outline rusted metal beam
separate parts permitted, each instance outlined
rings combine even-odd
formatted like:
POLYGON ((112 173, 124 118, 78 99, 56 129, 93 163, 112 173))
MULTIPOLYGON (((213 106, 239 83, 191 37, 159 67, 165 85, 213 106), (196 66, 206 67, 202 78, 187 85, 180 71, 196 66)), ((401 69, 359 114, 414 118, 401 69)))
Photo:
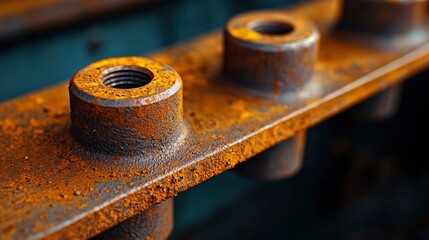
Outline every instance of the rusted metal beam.
POLYGON ((171 198, 161 203, 154 205, 147 210, 131 218, 100 234, 91 239, 93 240, 102 240, 139 239, 167 239, 173 228, 173 199, 171 198))
MULTIPOLYGON (((303 16, 273 11, 257 11, 243 14, 236 16, 229 21, 225 29, 224 72, 225 82, 230 84, 235 92, 283 103, 294 102, 294 98, 299 97, 299 92, 310 95, 317 91, 311 83, 314 78, 314 68, 317 57, 320 40, 320 35, 315 25, 303 16)), ((264 152, 246 163, 241 164, 237 170, 248 176, 263 180, 270 180, 279 179, 290 176, 297 172, 302 161, 304 152, 306 131, 302 130, 300 134, 264 152)))
POLYGON ((104 0, 94 0, 90 1, 80 0, 73 0, 69 1, 59 0, 40 0, 36 1, 30 0, 8 0, 0 2, 0 26, 0 42, 14 38, 21 35, 42 32, 52 28, 56 28, 73 23, 80 22, 92 17, 115 13, 129 9, 158 2, 161 0, 124 0, 120 1, 104 0))
MULTIPOLYGON (((357 33, 368 36, 374 36, 385 39, 385 41, 389 41, 393 39, 398 39, 398 35, 405 34, 410 42, 413 30, 418 36, 419 30, 426 21, 426 11, 427 1, 423 0, 395 1, 389 1, 345 0, 340 25, 343 30, 357 33)), ((402 85, 397 85, 389 88, 366 101, 355 109, 354 114, 358 119, 367 120, 383 120, 395 114, 399 107, 402 89, 402 85)), ((399 40, 398 45, 403 44, 399 40)))
MULTIPOLYGON (((99 94, 99 99, 77 95, 72 83, 70 100, 73 104, 85 98, 85 104, 70 105, 66 83, 0 104, 0 239, 85 238, 93 236, 143 212, 155 204, 162 202, 246 160, 367 98, 396 84, 428 66, 429 60, 428 25, 414 28, 412 32, 386 38, 375 35, 360 35, 338 30, 336 26, 340 15, 340 6, 337 1, 327 0, 304 5, 282 13, 304 15, 318 26, 321 37, 319 55, 314 64, 314 75, 306 85, 287 93, 289 97, 280 100, 243 91, 239 88, 230 87, 223 71, 223 37, 221 33, 214 33, 150 56, 158 62, 173 67, 183 81, 183 122, 167 110, 180 112, 181 105, 175 97, 169 102, 159 101, 181 93, 172 90, 170 95, 148 95, 146 104, 168 104, 157 108, 163 117, 170 116, 159 122, 164 131, 158 137, 149 127, 139 126, 131 112, 136 111, 145 114, 146 109, 135 110, 130 107, 143 105, 128 100, 141 92, 110 91, 118 95, 103 94, 99 83, 79 89, 89 89, 92 96, 99 94), (160 144, 146 145, 149 141, 131 131, 139 146, 146 146, 143 153, 138 153, 138 147, 116 137, 131 125, 141 129, 144 136, 160 144), (101 127, 92 134, 83 130, 91 120, 96 127, 98 120, 101 127), (163 133, 183 129, 173 139, 163 133), (80 109, 80 116, 69 114, 72 109, 80 109), (171 126, 164 125, 169 122, 179 125, 171 126), (108 148, 100 152, 104 143, 108 148), (93 111, 88 104, 97 106, 93 111), (124 128, 108 129, 119 125, 124 128), (108 107, 120 109, 116 111, 108 107)), ((141 69, 133 69, 139 80, 120 84, 134 86, 144 79, 141 69)), ((157 76, 166 70, 155 63, 147 66, 157 76)), ((101 67, 125 65, 114 60, 104 60, 99 63, 101 67)), ((111 75, 106 78, 100 78, 104 85, 119 84, 117 75, 113 80, 111 75)), ((87 77, 100 77, 96 66, 87 77)), ((170 89, 173 85, 157 85, 152 82, 147 85, 170 89)), ((141 59, 130 63, 134 68, 141 59)), ((151 126, 157 119, 149 119, 151 126)))

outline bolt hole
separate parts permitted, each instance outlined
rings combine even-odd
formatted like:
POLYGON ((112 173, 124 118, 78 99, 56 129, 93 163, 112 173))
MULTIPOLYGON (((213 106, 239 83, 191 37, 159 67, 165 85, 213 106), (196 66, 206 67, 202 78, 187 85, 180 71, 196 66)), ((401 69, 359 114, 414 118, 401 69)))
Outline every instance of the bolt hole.
POLYGON ((250 28, 254 31, 265 35, 283 35, 291 33, 294 29, 294 27, 290 24, 284 22, 276 21, 258 21, 260 22, 255 22, 251 24, 250 28))
POLYGON ((150 71, 148 69, 134 66, 117 66, 119 67, 114 67, 107 69, 103 71, 101 81, 105 86, 113 88, 122 89, 129 89, 141 87, 146 85, 150 83, 153 78, 153 73, 150 71))

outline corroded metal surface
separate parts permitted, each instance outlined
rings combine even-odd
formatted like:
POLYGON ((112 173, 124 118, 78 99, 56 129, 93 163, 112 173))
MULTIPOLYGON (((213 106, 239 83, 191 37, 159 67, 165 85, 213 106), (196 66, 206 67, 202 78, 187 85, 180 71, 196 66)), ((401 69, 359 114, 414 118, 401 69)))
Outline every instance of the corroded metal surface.
POLYGON ((110 159, 125 157, 130 161, 123 161, 127 164, 141 164, 141 160, 150 161, 158 155, 163 155, 167 149, 172 152, 179 147, 186 132, 183 121, 182 86, 182 81, 179 75, 170 67, 146 58, 138 57, 122 57, 102 60, 89 65, 73 76, 69 86, 71 115, 71 129, 74 137, 79 143, 74 146, 75 153, 82 152, 83 158, 96 159, 101 157, 86 156, 88 152, 92 154, 103 154, 103 161, 110 159))
POLYGON ((319 40, 319 34, 315 26, 303 16, 295 15, 287 15, 281 12, 269 11, 259 11, 242 14, 234 17, 228 22, 225 32, 225 65, 224 63, 225 74, 229 82, 233 82, 237 85, 245 88, 264 93, 269 98, 277 97, 282 98, 284 92, 290 92, 298 90, 312 80, 314 64, 316 60, 319 40))
POLYGON ((94 240, 119 240, 124 239, 131 240, 154 239, 152 240, 167 239, 173 228, 173 197, 161 203, 154 205, 147 210, 135 216, 100 234, 91 239, 94 240))
POLYGON ((429 65, 429 46, 425 37, 418 43, 414 41, 398 49, 383 50, 361 41, 354 41, 331 32, 338 15, 338 6, 332 1, 322 1, 293 9, 315 21, 321 31, 322 40, 319 57, 315 65, 315 73, 312 84, 318 93, 310 96, 298 90, 296 98, 284 103, 254 97, 229 89, 223 85, 222 69, 222 35, 218 32, 151 56, 156 60, 171 66, 177 71, 183 80, 183 96, 184 118, 189 127, 189 133, 184 144, 173 152, 168 150, 142 165, 126 165, 127 157, 120 154, 106 162, 103 155, 83 156, 76 152, 70 128, 71 124, 67 83, 0 104, 0 239, 45 238, 83 238, 93 236, 175 195, 220 173, 313 125, 395 84, 429 65))
MULTIPOLYGON (((426 12, 427 0, 391 1, 352 0, 351 0, 344 0, 342 15, 339 27, 342 31, 354 34, 360 34, 367 37, 376 38, 384 38, 384 41, 379 41, 379 46, 382 42, 386 43, 390 39, 400 39, 401 34, 405 36, 405 46, 409 42, 411 38, 418 38, 426 18, 426 12)), ((368 100, 356 108, 354 114, 358 119, 375 120, 383 120, 395 114, 399 106, 400 100, 401 86, 394 86, 387 89, 368 100)), ((386 44, 386 49, 396 46, 400 47, 404 42, 400 41, 386 44)))
POLYGON ((394 115, 397 111, 399 107, 401 98, 402 90, 402 84, 399 84, 388 88, 382 92, 374 96, 362 103, 354 109, 353 114, 357 119, 374 121, 378 121, 385 120, 394 115))
POLYGON ((119 1, 113 0, 94 0, 90 1, 80 0, 67 1, 61 0, 11 0, 7 1, 0 1, 0 31, 0 41, 9 40, 15 37, 25 34, 40 32, 51 28, 55 28, 69 24, 79 22, 92 17, 109 14, 123 10, 134 8, 139 6, 151 4, 160 1, 154 0, 123 0, 119 1))
MULTIPOLYGON (((231 85, 232 91, 244 93, 250 96, 268 99, 279 102, 290 102, 297 97, 296 92, 305 92, 308 96, 317 95, 318 89, 313 87, 314 66, 317 59, 320 35, 314 24, 303 16, 296 14, 286 14, 274 11, 258 11, 238 15, 232 18, 226 25, 224 36, 225 40, 224 61, 223 67, 225 82, 231 85)), ((247 176, 263 180, 273 180, 291 176, 298 171, 301 165, 305 146, 305 132, 304 130, 287 141, 279 144, 260 154, 246 162, 241 164, 237 170, 247 176)))
POLYGON ((344 0, 344 10, 342 16, 342 23, 346 29, 350 29, 359 31, 363 33, 368 33, 372 34, 385 35, 408 32, 422 24, 426 19, 426 8, 427 0, 407 0, 405 1, 395 0, 344 0))
MULTIPOLYGON (((74 75, 69 85, 69 91, 71 115, 71 131, 75 140, 72 151, 96 165, 99 163, 121 165, 125 169, 139 169, 150 165, 151 161, 155 161, 167 152, 173 155, 181 146, 187 135, 187 130, 183 120, 182 81, 179 75, 170 67, 149 59, 141 57, 122 57, 102 60, 91 64, 74 75)), ((173 203, 171 199, 151 207, 142 213, 137 215, 98 235, 96 239, 166 239, 172 229, 173 203)))
POLYGON ((278 144, 273 147, 268 149, 245 162, 238 165, 234 168, 237 172, 247 177, 262 180, 278 180, 293 176, 301 169, 303 162, 303 158, 306 141, 306 137, 307 131, 304 130, 299 132, 289 139, 278 144))

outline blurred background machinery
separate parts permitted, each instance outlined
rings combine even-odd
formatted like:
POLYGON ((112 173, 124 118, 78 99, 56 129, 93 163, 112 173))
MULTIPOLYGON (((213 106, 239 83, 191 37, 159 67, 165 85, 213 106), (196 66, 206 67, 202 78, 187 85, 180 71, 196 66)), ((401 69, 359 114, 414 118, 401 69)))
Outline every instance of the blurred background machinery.
MULTIPOLYGON (((427 72, 423 72, 403 84, 402 99, 398 112, 390 118, 374 121, 363 120, 355 118, 356 109, 350 109, 309 129, 303 167, 296 175, 288 179, 272 182, 263 182, 246 179, 230 170, 175 196, 174 209, 174 229, 170 239, 325 239, 429 239, 429 155, 426 148, 429 129, 426 121, 428 101, 425 95, 429 85, 427 72)), ((80 68, 90 63, 107 57, 144 55, 223 27, 232 16, 245 11, 258 9, 277 8, 298 3, 298 1, 274 0, 218 0, 175 0, 109 1, 105 0, 83 1, 64 1, 54 0, 32 1, 0 1, 0 100, 4 101, 68 79, 80 68)))

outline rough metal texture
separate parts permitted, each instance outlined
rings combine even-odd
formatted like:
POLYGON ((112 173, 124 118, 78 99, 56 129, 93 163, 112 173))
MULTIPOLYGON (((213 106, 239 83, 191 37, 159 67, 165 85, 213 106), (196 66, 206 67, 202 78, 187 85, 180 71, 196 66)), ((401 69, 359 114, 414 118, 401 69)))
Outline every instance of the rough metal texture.
POLYGON ((98 235, 91 240, 117 240, 124 239, 131 240, 154 239, 154 240, 161 239, 167 239, 173 228, 173 197, 161 203, 154 205, 142 213, 137 215, 98 235))
POLYGON ((403 1, 397 0, 345 0, 344 3, 344 10, 342 16, 342 23, 345 29, 349 29, 372 34, 385 35, 408 32, 422 24, 426 18, 426 0, 407 0, 403 1))
POLYGON ((225 73, 229 81, 241 86, 270 95, 281 95, 282 93, 295 91, 301 88, 311 80, 313 75, 313 68, 316 60, 319 34, 314 25, 304 17, 297 15, 286 15, 280 12, 267 11, 265 12, 252 12, 236 16, 229 21, 226 27, 225 34, 225 73))
MULTIPOLYGON (((427 0, 391 1, 350 0, 344 2, 340 29, 346 32, 365 35, 368 37, 379 37, 388 39, 394 36, 397 40, 402 34, 407 36, 405 41, 410 41, 410 38, 418 38, 425 20, 427 0)), ((401 86, 395 86, 385 90, 381 93, 367 101, 356 109, 354 114, 360 119, 371 120, 384 120, 395 114, 399 107, 400 97, 402 90, 401 86)), ((386 45, 395 45, 399 46, 403 44, 402 40, 395 43, 386 45)))
POLYGON ((52 28, 57 28, 69 24, 82 21, 97 16, 115 13, 122 10, 129 9, 144 5, 148 5, 160 1, 154 0, 123 0, 119 1, 115 0, 94 0, 90 1, 80 0, 67 1, 61 0, 40 0, 36 1, 30 0, 15 0, 11 1, 0 1, 0 24, 3 28, 0 28, 0 41, 9 40, 21 35, 40 32, 52 28))
POLYGON ((425 32, 419 42, 412 41, 398 49, 382 50, 366 43, 345 38, 331 31, 337 20, 339 7, 334 1, 320 1, 291 10, 303 14, 318 24, 322 38, 319 57, 315 65, 315 75, 312 84, 319 89, 317 96, 303 95, 291 102, 281 103, 236 93, 222 85, 222 37, 220 33, 212 34, 152 56, 157 61, 170 65, 178 72, 183 80, 183 94, 184 118, 189 126, 189 134, 185 143, 173 153, 168 150, 146 164, 129 167, 124 163, 128 160, 126 156, 118 155, 113 162, 100 161, 101 156, 96 154, 84 157, 76 153, 70 128, 71 124, 67 83, 0 104, 0 202, 0 239, 83 238, 93 236, 179 193, 220 173, 311 126, 403 80, 428 66, 429 58, 429 46, 425 32))
MULTIPOLYGON (((314 74, 314 67, 317 57, 320 35, 315 25, 304 17, 296 14, 286 14, 274 11, 258 11, 242 14, 234 17, 227 23, 224 35, 225 40, 224 71, 226 80, 236 91, 253 96, 270 99, 281 102, 290 102, 294 98, 299 97, 297 91, 309 95, 317 95, 317 89, 311 84, 314 74)), ((248 162, 241 164, 237 170, 244 175, 263 180, 270 180, 279 179, 290 176, 297 172, 301 165, 305 146, 305 130, 287 141, 271 148, 253 158, 248 162)))
POLYGON ((292 176, 300 170, 302 166, 306 140, 306 135, 307 131, 304 130, 299 132, 291 138, 259 154, 245 162, 240 164, 234 168, 238 172, 243 175, 249 177, 261 180, 277 180, 292 176))
MULTIPOLYGON (((178 148, 186 132, 183 123, 182 87, 182 81, 179 75, 169 67, 146 58, 138 57, 123 57, 107 59, 91 64, 74 75, 70 83, 69 91, 70 95, 71 118, 72 124, 71 129, 74 137, 81 143, 73 149, 78 152, 94 154, 101 153, 107 154, 103 161, 107 158, 118 158, 127 156, 133 162, 139 162, 143 159, 147 161, 151 158, 156 158, 155 154, 161 154, 168 149, 172 150, 178 148)), ((89 156, 88 158, 98 158, 89 156)))
MULTIPOLYGON (((89 65, 74 75, 70 82, 69 89, 71 116, 71 129, 75 142, 72 150, 86 159, 111 164, 121 165, 125 168, 133 169, 135 165, 144 166, 149 166, 151 161, 161 156, 168 151, 171 155, 182 145, 187 132, 183 122, 182 87, 182 81, 179 75, 170 67, 146 58, 138 57, 123 57, 102 60, 89 65)), ((143 213, 135 216, 123 222, 98 236, 99 239, 166 239, 172 228, 172 199, 150 208, 143 213)))
POLYGON ((402 90, 402 85, 398 83, 398 85, 390 87, 382 92, 373 97, 361 104, 355 109, 353 113, 358 119, 365 120, 375 121, 384 120, 394 115, 397 111, 399 107, 401 98, 402 90))

